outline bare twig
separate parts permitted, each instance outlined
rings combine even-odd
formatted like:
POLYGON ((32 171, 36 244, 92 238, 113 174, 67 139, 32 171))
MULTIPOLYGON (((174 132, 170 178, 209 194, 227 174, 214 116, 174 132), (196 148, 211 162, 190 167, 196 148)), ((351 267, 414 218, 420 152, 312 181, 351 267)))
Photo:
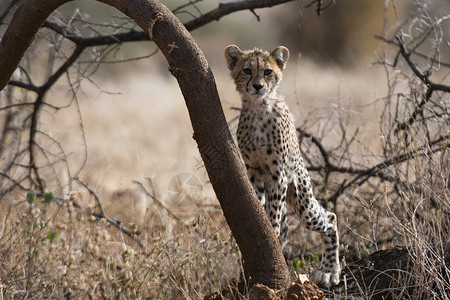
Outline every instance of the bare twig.
MULTIPOLYGON (((78 182, 93 196, 100 211, 99 217, 106 217, 105 210, 104 212, 103 206, 98 196, 94 190, 86 183, 79 178, 78 177, 74 177, 73 179, 78 182)), ((78 203, 77 205, 79 206, 78 203)))
MULTIPOLYGON (((136 234, 125 226, 119 220, 113 219, 107 216, 104 210, 101 202, 99 198, 93 189, 89 187, 89 185, 84 182, 79 178, 75 177, 74 179, 82 185, 94 198, 100 210, 100 213, 92 213, 92 215, 96 217, 105 219, 108 223, 114 226, 131 238, 143 249, 147 249, 147 248, 144 242, 138 238, 136 234)), ((78 208, 83 208, 77 202, 72 201, 73 205, 78 208)))
POLYGON ((17 0, 10 0, 10 2, 7 6, 3 12, 0 16, 0 25, 3 24, 4 24, 4 20, 9 13, 10 13, 12 9, 19 1, 17 0))
POLYGON ((316 5, 316 12, 319 17, 322 13, 322 11, 326 10, 329 7, 336 1, 332 0, 329 0, 327 5, 324 8, 323 4, 323 0, 315 0, 310 3, 306 5, 305 4, 305 8, 308 8, 314 5, 316 5))
POLYGON ((190 31, 194 30, 207 24, 213 21, 217 21, 224 16, 228 15, 237 11, 246 10, 254 10, 259 8, 272 7, 281 4, 293 1, 294 0, 249 0, 245 1, 237 1, 224 3, 220 3, 217 8, 206 13, 199 17, 184 24, 186 28, 190 31))
MULTIPOLYGON (((419 57, 424 59, 428 59, 433 63, 440 63, 438 64, 444 67, 450 67, 450 63, 439 60, 436 59, 431 57, 431 58, 427 55, 423 53, 419 52, 415 50, 410 49, 409 52, 411 56, 413 54, 419 57)), ((399 46, 399 43, 394 40, 391 40, 381 36, 375 35, 375 38, 387 44, 392 45, 399 46)), ((399 51, 398 54, 399 56, 401 53, 401 51, 399 51)), ((397 63, 392 64, 395 66, 396 64, 397 63)))
POLYGON ((134 180, 133 182, 139 186, 143 192, 153 200, 159 207, 163 209, 174 219, 178 222, 181 222, 181 219, 171 212, 171 210, 166 206, 153 194, 148 191, 141 182, 134 180))
POLYGON ((409 118, 404 122, 398 125, 398 130, 404 130, 413 124, 416 119, 418 115, 423 109, 423 108, 430 99, 434 91, 442 91, 450 93, 450 86, 439 84, 432 82, 429 77, 431 75, 426 73, 421 72, 417 66, 411 59, 411 53, 407 51, 405 45, 403 41, 400 37, 397 37, 398 45, 399 45, 402 56, 408 64, 411 69, 414 73, 424 84, 426 88, 426 92, 422 100, 417 106, 415 110, 409 118))

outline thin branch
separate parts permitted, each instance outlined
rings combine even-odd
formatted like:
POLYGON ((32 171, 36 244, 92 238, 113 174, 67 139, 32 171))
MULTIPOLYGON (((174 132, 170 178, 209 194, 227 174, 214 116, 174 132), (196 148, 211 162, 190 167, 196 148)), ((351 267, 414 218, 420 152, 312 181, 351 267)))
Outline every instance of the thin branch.
POLYGON ((256 12, 254 9, 250 9, 250 13, 251 11, 252 13, 256 18, 259 23, 260 21, 260 17, 256 12))
POLYGON ((311 139, 311 140, 318 148, 321 154, 325 164, 325 167, 328 167, 332 165, 330 162, 329 156, 329 152, 328 151, 317 137, 314 136, 310 133, 308 133, 302 130, 301 128, 297 128, 297 130, 300 134, 300 136, 304 136, 307 138, 311 139))
POLYGON ((98 196, 94 190, 87 184, 78 177, 74 177, 73 179, 82 185, 94 198, 100 210, 100 214, 98 216, 102 218, 106 217, 106 213, 105 212, 102 204, 98 196))
MULTIPOLYGON (((102 59, 101 64, 116 64, 129 62, 133 61, 142 60, 148 58, 149 58, 155 55, 159 52, 159 48, 156 48, 154 51, 149 54, 137 57, 134 57, 126 59, 117 60, 111 61, 107 61, 103 60, 102 59)), ((84 61, 81 63, 97 63, 97 61, 84 61)))
POLYGON ((405 60, 415 75, 426 85, 427 89, 425 94, 421 102, 417 106, 415 110, 411 116, 404 122, 398 125, 398 130, 404 130, 408 128, 414 123, 417 117, 431 97, 434 91, 442 91, 450 93, 450 86, 435 83, 431 81, 428 74, 421 72, 415 63, 411 59, 411 54, 406 48, 401 37, 397 36, 398 45, 399 45, 402 56, 405 60))
POLYGON ((215 9, 208 12, 199 17, 184 24, 186 28, 190 31, 194 30, 203 26, 213 21, 218 21, 223 17, 230 14, 238 11, 247 10, 254 10, 254 9, 271 7, 285 3, 293 1, 294 0, 248 0, 246 1, 239 1, 223 3, 219 3, 219 6, 215 9))
MULTIPOLYGON (((37 183, 37 188, 42 192, 44 192, 45 186, 45 181, 40 177, 38 169, 36 162, 34 150, 33 149, 36 143, 35 140, 36 134, 37 132, 38 116, 41 106, 43 102, 43 96, 39 94, 34 104, 34 108, 31 117, 31 121, 29 137, 29 143, 28 148, 30 165, 31 167, 29 172, 33 171, 36 177, 37 183)), ((32 178, 31 175, 30 173, 30 178, 32 178)))
MULTIPOLYGON (((35 102, 24 102, 22 103, 17 103, 8 105, 1 107, 0 106, 0 111, 5 110, 7 110, 15 107, 30 106, 34 106, 35 104, 35 102)), ((46 102, 41 103, 53 109, 58 110, 64 108, 68 107, 67 106, 59 107, 53 105, 46 102)))
POLYGON ((176 14, 178 13, 185 8, 190 7, 188 6, 193 6, 197 9, 198 9, 196 5, 195 4, 204 0, 191 0, 187 3, 183 4, 172 10, 173 13, 176 14))
POLYGON ((14 6, 15 6, 18 1, 19 0, 11 0, 11 1, 5 9, 5 10, 0 16, 0 25, 3 24, 5 23, 3 22, 6 17, 10 12, 14 6))
POLYGON ((70 89, 73 94, 72 100, 75 104, 76 109, 78 117, 79 124, 81 131, 81 136, 83 140, 83 144, 82 142, 84 153, 84 158, 78 169, 74 171, 73 176, 78 176, 78 175, 82 170, 86 164, 87 162, 87 144, 86 137, 84 129, 82 114, 81 112, 79 103, 76 92, 72 83, 69 76, 68 71, 66 74, 70 89))
POLYGON ((119 44, 127 42, 144 41, 149 41, 148 34, 142 31, 132 30, 125 33, 121 33, 91 37, 83 37, 80 35, 71 34, 66 32, 65 27, 61 26, 56 23, 46 20, 43 25, 43 27, 51 29, 74 43, 80 46, 87 47, 99 46, 104 45, 119 44))
POLYGON ((85 48, 84 46, 77 45, 74 51, 70 57, 66 60, 54 74, 48 78, 47 82, 39 88, 39 94, 43 94, 49 90, 53 85, 61 76, 63 74, 67 71, 81 54, 85 48))
MULTIPOLYGON (((433 63, 439 63, 441 66, 450 67, 450 63, 446 62, 443 62, 431 57, 431 58, 427 55, 420 52, 409 50, 410 54, 413 54, 419 57, 424 59, 428 59, 433 63)), ((396 42, 394 41, 381 36, 376 35, 374 36, 377 40, 378 39, 387 44, 399 46, 398 42, 396 42)), ((399 51, 399 55, 401 54, 399 51)), ((394 62, 394 66, 396 65, 394 62)))
POLYGON ((332 1, 330 0, 328 4, 324 7, 323 6, 323 0, 315 0, 310 3, 306 5, 305 4, 305 8, 308 8, 314 5, 316 5, 316 12, 318 16, 320 16, 322 12, 332 5, 335 1, 333 0, 332 1))
POLYGON ((134 180, 133 182, 139 186, 143 192, 151 198, 159 207, 163 209, 174 219, 178 222, 182 222, 180 221, 182 220, 173 213, 156 197, 148 191, 147 190, 143 185, 141 182, 134 180))
POLYGON ((26 83, 21 81, 11 80, 8 83, 8 85, 17 87, 21 88, 37 93, 39 93, 39 87, 35 86, 36 85, 26 83))
MULTIPOLYGON (((142 240, 138 238, 136 234, 125 226, 124 226, 120 220, 113 219, 107 216, 104 210, 100 200, 95 191, 90 188, 89 185, 84 182, 78 177, 74 177, 73 179, 80 183, 94 198, 100 210, 100 213, 93 213, 92 215, 98 218, 104 219, 110 224, 114 226, 124 233, 136 242, 142 249, 146 250, 147 248, 145 244, 142 240)), ((72 201, 73 205, 78 208, 83 208, 77 202, 72 201)))
POLYGON ((9 175, 5 173, 0 171, 0 176, 1 176, 11 181, 14 185, 14 186, 18 187, 22 190, 25 191, 29 191, 29 188, 25 187, 26 186, 21 185, 21 183, 13 178, 9 175))

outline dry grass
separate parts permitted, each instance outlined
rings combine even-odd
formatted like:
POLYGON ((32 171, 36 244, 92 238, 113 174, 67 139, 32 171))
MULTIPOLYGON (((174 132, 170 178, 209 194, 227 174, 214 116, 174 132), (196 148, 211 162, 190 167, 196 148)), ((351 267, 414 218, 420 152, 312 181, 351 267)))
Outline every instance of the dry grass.
MULTIPOLYGON (((98 219, 90 214, 95 208, 90 204, 85 212, 73 206, 72 201, 79 203, 81 199, 74 195, 64 205, 46 204, 39 197, 33 206, 25 201, 18 201, 13 198, 2 202, 1 253, 0 272, 1 284, 0 291, 3 298, 10 299, 24 298, 35 299, 49 298, 60 299, 66 298, 77 299, 179 299, 184 298, 197 299, 206 293, 219 289, 239 271, 237 246, 230 235, 219 210, 205 210, 200 216, 178 222, 165 215, 163 224, 147 219, 144 227, 129 227, 146 243, 146 249, 141 248, 132 240, 113 227, 108 225, 105 219, 98 219)), ((157 208, 150 206, 150 212, 157 208)))

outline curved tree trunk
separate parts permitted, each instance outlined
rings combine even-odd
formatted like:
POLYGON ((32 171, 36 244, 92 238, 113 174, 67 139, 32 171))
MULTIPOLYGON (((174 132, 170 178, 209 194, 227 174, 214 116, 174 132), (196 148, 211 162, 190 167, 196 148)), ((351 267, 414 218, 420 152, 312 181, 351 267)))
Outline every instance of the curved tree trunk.
MULTIPOLYGON (((245 264, 246 275, 250 278, 250 285, 261 283, 271 288, 280 288, 286 286, 288 279, 288 271, 277 239, 267 218, 252 189, 232 138, 223 113, 213 75, 202 52, 181 22, 163 5, 157 0, 101 0, 105 3, 115 7, 128 16, 134 19, 156 44, 164 54, 169 64, 169 69, 177 80, 186 102, 194 132, 194 136, 210 179, 231 230, 240 248, 245 264)), ((26 50, 31 43, 37 31, 51 12, 70 0, 27 0, 17 11, 0 44, 0 89, 4 88, 26 50)))

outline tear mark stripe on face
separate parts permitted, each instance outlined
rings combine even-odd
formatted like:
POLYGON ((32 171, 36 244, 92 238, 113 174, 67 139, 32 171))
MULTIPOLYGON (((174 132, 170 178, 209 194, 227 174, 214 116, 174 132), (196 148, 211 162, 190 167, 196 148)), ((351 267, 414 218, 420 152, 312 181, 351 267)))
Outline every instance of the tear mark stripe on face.
POLYGON ((249 87, 252 79, 252 75, 250 75, 250 77, 246 85, 246 89, 248 93, 249 91, 249 87))

